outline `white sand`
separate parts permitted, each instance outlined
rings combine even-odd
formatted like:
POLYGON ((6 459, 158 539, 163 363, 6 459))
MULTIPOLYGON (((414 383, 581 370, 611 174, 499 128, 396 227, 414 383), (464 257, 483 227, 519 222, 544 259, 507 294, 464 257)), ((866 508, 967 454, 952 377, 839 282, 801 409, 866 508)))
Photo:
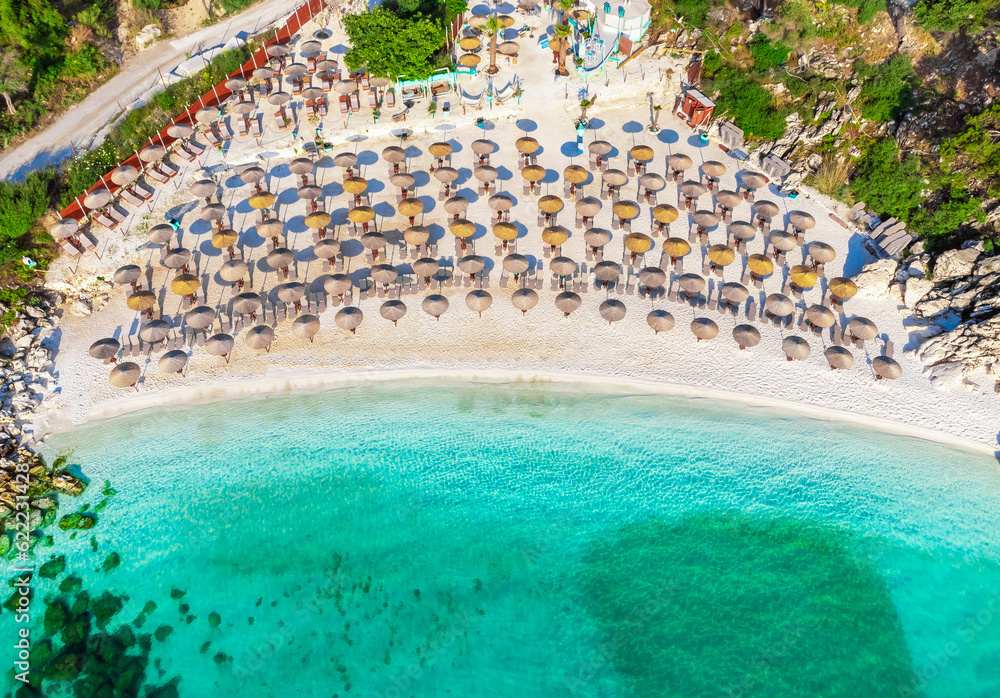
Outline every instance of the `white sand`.
MULTIPOLYGON (((555 308, 547 273, 538 306, 524 317, 509 302, 515 287, 499 288, 500 257, 495 256, 486 196, 476 197, 469 143, 484 134, 473 125, 476 114, 463 115, 453 94, 451 118, 426 119, 424 102, 407 125, 415 134, 403 145, 424 151, 432 141, 450 139, 461 145, 452 162, 462 173, 460 193, 472 201, 467 216, 486 231, 473 245, 494 267, 489 288, 495 304, 481 318, 465 307, 466 288, 444 288, 452 306, 438 321, 421 310, 422 294, 403 297, 409 311, 396 327, 379 316, 379 297, 357 302, 366 318, 355 336, 334 325, 335 304, 321 316, 322 328, 312 344, 293 336, 289 321, 280 324, 271 353, 253 351, 238 337, 231 364, 194 348, 187 376, 161 374, 153 360, 140 359, 145 372, 138 393, 109 386, 108 367, 86 355, 90 343, 104 336, 135 334, 142 320, 125 307, 123 291, 115 289, 109 304, 89 317, 66 316, 61 323, 62 338, 56 364, 60 393, 50 398, 44 429, 63 430, 86 420, 114 416, 157 405, 224 399, 252 393, 297 391, 342 385, 359 380, 436 376, 483 380, 573 380, 596 386, 742 400, 748 403, 782 407, 804 416, 836 418, 993 452, 996 447, 1000 404, 992 394, 936 391, 922 374, 922 365, 905 350, 909 339, 893 300, 857 298, 845 302, 846 317, 867 316, 893 341, 904 375, 899 381, 875 381, 869 361, 881 351, 881 342, 869 342, 850 371, 831 371, 822 353, 831 340, 807 334, 813 353, 806 361, 787 362, 780 346, 783 335, 800 332, 757 323, 763 337, 761 345, 741 352, 730 337, 733 325, 747 321, 663 299, 654 301, 620 293, 629 314, 611 327, 599 317, 598 307, 607 295, 591 286, 580 309, 567 319, 555 308), (697 343, 687 325, 700 315, 714 319, 722 330, 717 340, 697 343), (671 312, 678 322, 672 331, 654 337, 645 316, 653 306, 671 312), (457 127, 447 132, 434 130, 444 122, 457 127)), ((491 161, 507 179, 501 185, 518 203, 511 216, 529 231, 517 244, 518 253, 542 257, 536 197, 523 196, 513 143, 522 134, 517 118, 538 123, 532 135, 543 144, 538 163, 560 176, 547 190, 562 197, 561 171, 572 160, 563 153, 564 144, 576 144, 572 121, 580 114, 575 98, 565 99, 565 85, 553 85, 551 52, 540 50, 525 36, 517 71, 525 79, 523 103, 484 113, 496 126, 485 134, 501 146, 491 161)), ((628 83, 616 72, 611 86, 593 85, 599 102, 589 115, 603 122, 595 136, 613 142, 621 152, 611 166, 625 170, 625 154, 634 143, 648 143, 658 153, 649 171, 665 174, 666 155, 685 151, 697 164, 713 158, 729 168, 719 188, 734 189, 739 164, 713 146, 698 148, 689 128, 668 114, 674 98, 654 79, 665 65, 651 60, 630 63, 628 83), (624 132, 625 124, 649 124, 649 92, 660 93, 662 140, 647 131, 624 132)), ((294 156, 288 136, 265 132, 265 166, 273 172, 267 186, 279 196, 279 218, 290 223, 288 246, 297 251, 299 280, 320 291, 325 276, 318 261, 311 261, 311 235, 301 223, 306 204, 295 197, 296 178, 278 166, 294 156)), ((102 259, 85 257, 75 278, 109 277, 121 263, 158 261, 158 254, 145 243, 145 230, 163 220, 164 212, 194 200, 183 188, 196 179, 191 168, 178 192, 169 184, 159 189, 154 215, 130 221, 128 234, 100 232, 102 259)), ((367 140, 334 148, 334 153, 357 146, 378 212, 396 201, 380 151, 397 140, 388 135, 395 123, 372 124, 364 109, 343 131, 341 119, 326 119, 326 137, 333 141, 366 129, 367 140)), ((810 196, 791 201, 773 192, 758 192, 758 199, 774 200, 784 210, 810 211, 818 223, 806 238, 831 243, 838 257, 825 268, 827 278, 857 271, 868 260, 857 237, 830 220, 823 197, 810 196)), ((279 282, 263 261, 267 247, 252 231, 253 217, 245 202, 251 190, 230 173, 219 177, 235 229, 245 231, 255 291, 270 291, 279 282)), ((182 245, 196 251, 197 272, 214 277, 224 257, 211 247, 209 225, 197 219, 200 205, 192 202, 182 220, 182 245)), ((316 170, 327 203, 336 224, 344 220, 349 203, 339 186, 344 171, 332 166, 316 170)), ((587 265, 582 230, 576 230, 571 200, 558 220, 573 233, 561 253, 587 265)), ((426 201, 423 225, 445 223, 436 179, 415 192, 426 201)), ((258 151, 253 141, 235 141, 226 159, 210 155, 209 169, 250 162, 258 151)), ((212 281, 207 302, 225 306, 233 292, 212 281)), ((623 233, 615 230, 604 258, 621 262, 623 233)), ((180 298, 164 292, 163 317, 180 318, 180 298)), ((701 272, 701 251, 697 246, 685 260, 685 272, 701 272)), ((57 288, 76 264, 55 266, 48 278, 57 288)), ((595 225, 611 230, 611 201, 606 201, 595 225)), ((632 231, 649 232, 649 206, 644 205, 632 231)), ((426 172, 431 159, 426 153, 410 161, 410 172, 426 172)), ((445 229, 438 255, 453 257, 453 239, 445 229)), ((154 291, 168 285, 167 270, 154 266, 154 291)), ((797 303, 797 312, 822 298, 819 286, 797 303)), ((378 220, 384 230, 406 228, 405 217, 378 220)), ((765 281, 765 293, 781 291, 782 279, 778 272, 765 281)), ((670 182, 658 201, 677 205, 675 186, 670 182)), ((740 280, 740 258, 725 271, 724 281, 740 280)), ((348 272, 365 267, 364 255, 345 260, 348 272)), ((688 237, 683 212, 670 234, 688 237)), ((645 264, 659 264, 661 235, 645 264)), ((711 243, 726 242, 722 225, 710 233, 711 243)), ((750 220, 750 207, 743 203, 733 220, 750 220)), ((635 198, 636 178, 632 178, 621 198, 635 198)), ((506 65, 495 85, 505 85, 513 74, 506 65)), ((760 235, 748 245, 751 253, 764 251, 760 235)), ((789 266, 800 262, 802 250, 789 252, 789 266)), ((466 88, 474 94, 483 90, 481 78, 466 88)), ((350 239, 344 225, 335 226, 340 240, 350 239)), ((599 184, 586 185, 587 195, 598 196, 599 184)), ((303 124, 302 135, 312 138, 313 126, 303 124)), ((698 208, 711 208, 710 197, 704 196, 698 208)))

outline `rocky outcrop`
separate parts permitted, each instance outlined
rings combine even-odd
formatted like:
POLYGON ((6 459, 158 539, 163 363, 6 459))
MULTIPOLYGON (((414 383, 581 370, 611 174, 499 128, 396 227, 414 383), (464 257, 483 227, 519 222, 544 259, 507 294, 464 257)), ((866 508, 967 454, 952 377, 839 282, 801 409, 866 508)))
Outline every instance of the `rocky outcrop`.
POLYGON ((859 295, 865 297, 882 297, 888 294, 890 284, 896 279, 897 263, 891 259, 885 259, 876 261, 864 266, 862 271, 854 279, 857 286, 859 295))

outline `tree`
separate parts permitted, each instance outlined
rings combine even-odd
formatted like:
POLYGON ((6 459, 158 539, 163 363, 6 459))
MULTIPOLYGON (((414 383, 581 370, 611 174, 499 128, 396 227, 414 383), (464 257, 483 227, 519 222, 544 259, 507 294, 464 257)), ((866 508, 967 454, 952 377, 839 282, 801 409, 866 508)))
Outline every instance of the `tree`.
POLYGON ((898 146, 893 138, 887 137, 874 142, 859 160, 850 186, 855 199, 865 201, 868 209, 879 214, 886 214, 905 220, 909 220, 909 212, 920 203, 924 183, 919 171, 919 161, 913 153, 901 159, 898 146))
POLYGON ((964 185, 985 189, 989 197, 1000 197, 1000 106, 994 104, 981 113, 966 119, 966 129, 956 137, 946 140, 941 149, 942 165, 945 170, 956 174, 964 185))
POLYGON ((718 73, 713 85, 720 91, 716 102, 722 112, 732 117, 733 121, 747 134, 766 140, 775 140, 783 136, 786 126, 786 112, 777 106, 771 93, 752 78, 729 68, 723 68, 718 73))
POLYGON ((760 74, 766 74, 776 67, 786 62, 791 51, 789 47, 779 41, 773 42, 763 32, 758 32, 748 44, 748 48, 754 59, 754 67, 760 74))
POLYGON ((565 62, 566 52, 569 40, 568 38, 572 32, 571 26, 565 24, 561 24, 554 27, 555 33, 558 39, 558 65, 556 73, 561 76, 567 76, 570 72, 566 69, 565 62))
POLYGON ((0 92, 3 96, 8 114, 15 115, 15 109, 10 95, 24 90, 27 85, 28 69, 20 62, 18 53, 14 49, 0 48, 0 92))
POLYGON ((962 28, 972 32, 976 31, 982 27, 984 15, 987 9, 986 3, 976 0, 920 0, 913 5, 913 13, 918 23, 926 29, 950 32, 962 28))
POLYGON ((872 66, 862 63, 857 69, 859 76, 866 79, 860 95, 862 117, 879 122, 895 120, 906 107, 915 77, 909 56, 901 54, 880 65, 872 66))
POLYGON ((352 47, 345 57, 348 67, 354 72, 365 66, 369 74, 375 77, 388 77, 393 79, 402 76, 412 79, 425 79, 431 75, 435 66, 432 56, 443 46, 445 36, 443 29, 427 19, 403 19, 383 8, 377 7, 371 11, 356 15, 347 15, 342 19, 352 47))
POLYGON ((489 18, 485 26, 486 31, 490 34, 490 43, 489 47, 490 57, 490 64, 487 73, 492 75, 498 73, 499 69, 496 65, 496 58, 497 36, 500 31, 504 29, 504 25, 496 15, 489 18))
POLYGON ((568 25, 569 22, 570 12, 577 2, 574 0, 558 0, 556 4, 562 11, 562 24, 568 25))

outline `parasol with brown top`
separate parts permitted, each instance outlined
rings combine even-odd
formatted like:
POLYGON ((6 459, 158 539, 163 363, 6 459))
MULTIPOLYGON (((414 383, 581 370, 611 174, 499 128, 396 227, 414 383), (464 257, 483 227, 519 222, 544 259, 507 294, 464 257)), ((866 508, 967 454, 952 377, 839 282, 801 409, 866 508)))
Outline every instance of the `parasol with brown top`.
POLYGON ((340 242, 333 239, 321 239, 313 245, 314 254, 321 259, 333 259, 340 251, 340 242))
POLYGON ((751 224, 740 221, 729 224, 729 231, 736 240, 742 241, 746 241, 754 238, 756 234, 756 230, 751 224))
POLYGON ((875 339, 878 333, 877 326, 869 319, 862 317, 854 317, 848 322, 847 330, 852 337, 864 341, 875 339))
POLYGON ((806 310, 806 320, 813 326, 819 328, 825 328, 832 327, 836 322, 836 317, 830 308, 815 303, 806 310))
POLYGON ((391 185, 399 188, 401 196, 405 198, 408 196, 408 190, 415 185, 415 178, 412 174, 406 173, 397 173, 390 176, 390 183, 391 185))
POLYGON ((388 300, 381 305, 379 310, 380 314, 383 318, 392 322, 394 326, 397 326, 398 321, 404 317, 407 311, 407 307, 402 301, 396 300, 388 300))
POLYGON ((223 263, 220 269, 220 276, 225 282, 236 284, 241 290, 243 286, 243 280, 248 272, 248 267, 246 263, 241 260, 231 259, 223 263))
POLYGON ((142 274, 142 269, 137 265, 130 264, 122 266, 116 270, 113 277, 114 283, 121 285, 129 284, 135 292, 139 290, 137 283, 142 274))
POLYGON ((697 318, 692 321, 690 326, 692 333, 695 335, 697 343, 703 340, 711 340, 717 337, 719 333, 718 325, 712 320, 708 318, 697 318))
POLYGON ((418 247, 427 243, 430 236, 430 229, 424 226, 411 226, 403 231, 404 240, 408 245, 412 245, 418 247))
POLYGON ((790 315, 794 312, 794 305, 791 299, 787 296, 781 293, 772 293, 765 298, 764 309, 772 315, 776 317, 786 317, 790 315))
POLYGON ((749 347, 751 348, 757 346, 761 340, 761 336, 759 330, 752 325, 748 324, 741 324, 734 327, 733 332, 733 337, 739 347, 740 350, 744 350, 749 347))
POLYGON ((807 246, 807 252, 809 256, 816 263, 826 264, 833 261, 836 257, 836 252, 833 247, 828 244, 818 241, 814 241, 807 246))
POLYGON ((770 201, 762 200, 754 203, 753 206, 757 218, 758 226, 762 228, 767 220, 777 216, 780 210, 777 205, 770 201))
POLYGON ((338 311, 335 317, 335 322, 339 328, 350 331, 354 335, 363 320, 363 313, 360 308, 349 306, 338 311))
POLYGON ((720 295, 728 302, 734 304, 739 304, 746 300, 749 296, 749 290, 743 284, 736 282, 727 282, 722 285, 720 289, 720 295))
POLYGON ((530 266, 530 262, 524 255, 516 254, 507 254, 502 261, 502 266, 505 271, 514 275, 516 281, 519 275, 527 271, 530 266))
POLYGON ((599 313, 603 319, 607 321, 610 326, 614 322, 622 320, 626 314, 626 306, 620 301, 616 299, 606 299, 599 307, 599 313))
POLYGON ((681 193, 685 198, 685 208, 690 209, 692 204, 701 196, 707 192, 707 188, 701 183, 690 180, 681 183, 681 193))
POLYGON ((554 302, 557 309, 563 313, 564 317, 569 317, 572 312, 579 308, 582 304, 582 299, 577 293, 569 291, 563 291, 557 295, 554 302))
POLYGON ((597 263, 593 268, 593 272, 596 279, 603 282, 611 282, 619 278, 622 273, 622 267, 618 263, 608 260, 597 263))
POLYGON ((719 214, 710 211, 700 210, 693 215, 694 222, 698 225, 697 234, 705 233, 708 229, 717 226, 720 220, 719 214))
POLYGON ((165 254, 161 260, 162 265, 170 269, 177 269, 186 270, 187 265, 190 263, 192 255, 191 251, 185 248, 178 247, 170 250, 165 254))
POLYGON ((439 321, 440 317, 448 310, 450 304, 447 298, 440 294, 431 294, 423 299, 422 303, 422 307, 425 312, 439 321))
POLYGON ((877 356, 872 361, 872 368, 876 375, 876 380, 888 379, 893 380, 900 378, 902 374, 902 370, 900 364, 890 357, 884 356, 877 356))
POLYGON ((92 344, 89 349, 89 355, 93 358, 103 361, 109 360, 116 363, 117 361, 116 357, 118 352, 121 348, 120 342, 114 338, 105 338, 97 341, 92 344))
POLYGON ((608 230, 600 228, 588 228, 584 234, 584 241, 592 250, 596 254, 600 248, 604 247, 612 238, 611 234, 608 230))
POLYGON ((139 172, 137 168, 131 165, 121 165, 110 173, 110 178, 113 183, 119 186, 126 186, 130 184, 138 178, 139 172))
POLYGON ((234 338, 230 335, 225 333, 219 333, 208 338, 205 343, 205 349, 207 353, 224 358, 228 364, 235 342, 234 338))
POLYGON ((671 171, 672 179, 676 182, 683 173, 692 166, 693 162, 689 156, 682 154, 673 154, 668 159, 668 166, 671 171))
POLYGON ((832 370, 847 370, 854 366, 854 358, 851 352, 846 348, 838 346, 831 346, 826 349, 824 354, 832 370))
POLYGON ((660 332, 666 332, 672 329, 675 325, 675 318, 668 312, 661 309, 654 309, 647 314, 646 322, 654 331, 657 336, 660 332))
POLYGON ((182 374, 187 366, 189 358, 186 352, 181 350, 172 350, 163 354, 158 361, 158 369, 165 374, 180 373, 182 374))
POLYGON ((167 244, 169 249, 168 243, 172 238, 175 232, 173 227, 168 224, 158 224, 149 230, 147 234, 147 240, 152 243, 157 244, 167 244))
POLYGON ((661 287, 666 283, 667 277, 665 272, 661 268, 649 266, 640 270, 639 275, 639 281, 640 285, 650 288, 656 288, 661 287))
POLYGON ((717 182, 721 176, 725 174, 727 169, 725 165, 716 161, 705 161, 700 168, 705 175, 708 182, 708 189, 711 191, 715 182, 717 182))
POLYGON ((796 232, 804 232, 805 230, 809 230, 815 227, 816 222, 813 216, 807 213, 800 211, 792 211, 789 215, 789 222, 796 230, 796 232))
POLYGON ((353 284, 351 278, 344 274, 335 274, 326 278, 324 282, 324 289, 328 294, 338 296, 342 301, 344 296, 351 290, 353 284))
POLYGON ((320 320, 317 316, 310 314, 304 314, 297 317, 292 324, 292 330, 295 335, 301 338, 308 338, 311 344, 320 328, 320 320))
POLYGON ((283 272, 286 277, 288 276, 288 268, 292 263, 294 259, 294 253, 291 249, 279 247, 272 250, 266 255, 266 262, 273 269, 283 272))
POLYGON ((782 342, 782 351, 785 353, 787 361, 802 360, 808 357, 811 352, 811 348, 807 341, 800 337, 792 335, 784 338, 782 342))
POLYGON ((510 196, 501 193, 491 196, 488 201, 488 204, 491 209, 500 212, 507 211, 514 206, 514 201, 510 196))
POLYGON ((511 300, 514 307, 522 312, 523 317, 530 310, 537 305, 539 298, 537 293, 533 289, 522 288, 514 292, 511 300))
POLYGON ((109 380, 114 387, 121 388, 133 387, 138 393, 137 383, 141 375, 141 369, 138 364, 131 362, 123 362, 115 366, 110 373, 109 380))

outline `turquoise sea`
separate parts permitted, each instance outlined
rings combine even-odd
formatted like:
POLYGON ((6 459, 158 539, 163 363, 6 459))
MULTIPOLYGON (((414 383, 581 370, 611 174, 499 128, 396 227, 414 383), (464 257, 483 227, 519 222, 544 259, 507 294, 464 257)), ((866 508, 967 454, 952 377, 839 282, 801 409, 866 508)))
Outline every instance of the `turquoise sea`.
MULTIPOLYGON (((143 663, 146 686, 173 687, 152 695, 339 698, 749 696, 914 696, 968 698, 1000 695, 1000 474, 996 459, 928 442, 729 403, 585 390, 568 387, 417 381, 141 412, 50 438, 46 454, 69 450, 92 484, 83 500, 94 507, 105 479, 115 488, 94 531, 59 537, 40 559, 62 553, 92 600, 106 590, 129 597, 105 628, 121 637, 156 633, 143 663), (121 559, 117 567, 101 564, 112 551, 121 559)), ((73 607, 76 590, 42 580, 42 592, 73 607)), ((7 638, 12 616, 2 613, 0 629, 7 638)), ((54 687, 43 695, 86 695, 54 687)), ((81 505, 63 498, 65 514, 81 505)))

